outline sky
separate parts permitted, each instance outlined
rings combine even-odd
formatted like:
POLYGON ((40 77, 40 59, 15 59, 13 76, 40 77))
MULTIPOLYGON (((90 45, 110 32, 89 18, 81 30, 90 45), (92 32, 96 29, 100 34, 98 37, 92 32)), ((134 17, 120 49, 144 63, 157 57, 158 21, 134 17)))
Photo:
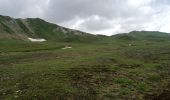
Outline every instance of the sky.
POLYGON ((47 21, 66 27, 79 30, 90 33, 94 34, 98 34, 111 35, 121 33, 125 33, 136 30, 137 31, 145 30, 148 31, 158 31, 170 33, 170 0, 0 0, 0 15, 4 15, 9 16, 16 18, 41 18, 47 21))

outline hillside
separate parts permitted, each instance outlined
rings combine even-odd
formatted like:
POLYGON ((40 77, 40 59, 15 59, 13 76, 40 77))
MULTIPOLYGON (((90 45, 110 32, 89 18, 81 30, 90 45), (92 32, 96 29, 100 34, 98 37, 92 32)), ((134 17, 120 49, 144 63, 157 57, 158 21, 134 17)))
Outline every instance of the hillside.
POLYGON ((29 39, 27 38, 38 38, 36 39, 42 38, 48 41, 59 41, 68 42, 77 41, 79 42, 84 41, 82 42, 89 41, 93 41, 99 38, 94 35, 79 31, 71 29, 65 28, 61 26, 47 22, 39 18, 34 18, 20 19, 16 19, 6 16, 4 16, 0 15, 0 38, 1 40, 10 39, 23 40, 28 41, 29 39))
POLYGON ((157 41, 162 41, 169 40, 170 38, 170 34, 156 31, 133 31, 129 33, 124 33, 111 36, 115 39, 122 40, 132 41, 139 40, 157 41))
POLYGON ((141 40, 158 41, 164 41, 170 39, 170 34, 161 32, 151 31, 133 31, 129 33, 123 33, 111 36, 111 37, 106 36, 102 35, 94 35, 76 30, 71 29, 67 28, 51 23, 50 23, 39 18, 29 18, 23 19, 19 18, 19 19, 12 18, 8 16, 4 16, 0 15, 0 40, 20 40, 29 41, 32 39, 43 39, 47 41, 51 41, 68 42, 87 42, 85 43, 92 42, 100 42, 116 40, 127 41, 141 40))

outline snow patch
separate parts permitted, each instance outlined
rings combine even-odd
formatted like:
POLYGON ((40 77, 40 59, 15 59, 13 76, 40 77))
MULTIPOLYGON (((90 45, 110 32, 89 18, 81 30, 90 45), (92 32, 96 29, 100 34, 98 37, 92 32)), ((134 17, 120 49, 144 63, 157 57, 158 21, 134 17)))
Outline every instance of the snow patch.
POLYGON ((63 50, 67 49, 71 49, 73 47, 65 46, 66 47, 62 48, 63 50))
POLYGON ((44 42, 48 40, 44 39, 38 39, 28 38, 30 41, 35 42, 44 42))

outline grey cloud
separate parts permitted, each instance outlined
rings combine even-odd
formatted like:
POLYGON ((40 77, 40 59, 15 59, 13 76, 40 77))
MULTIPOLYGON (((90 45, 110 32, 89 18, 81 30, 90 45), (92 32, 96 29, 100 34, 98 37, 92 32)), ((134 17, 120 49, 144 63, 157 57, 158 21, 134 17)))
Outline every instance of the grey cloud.
POLYGON ((81 24, 81 27, 83 27, 87 29, 87 30, 91 30, 95 31, 100 30, 112 28, 112 23, 110 23, 110 21, 108 19, 99 17, 100 16, 92 16, 87 19, 83 21, 85 22, 81 24))
MULTIPOLYGON (((40 10, 43 10, 44 7, 43 5, 45 4, 42 2, 42 0, 4 0, 0 0, 0 14, 7 15, 14 17, 41 17, 41 15, 39 14, 41 14, 40 10)), ((46 0, 43 0, 45 3, 46 0)), ((41 12, 45 13, 43 11, 41 12)))
POLYGON ((56 17, 56 21, 61 21, 70 20, 76 17, 84 18, 88 18, 90 16, 96 15, 106 17, 112 17, 112 12, 113 14, 112 8, 113 0, 106 0, 108 1, 98 0, 96 3, 96 0, 75 0, 70 2, 70 0, 51 0, 50 4, 49 8, 50 7, 48 11, 47 10, 47 15, 49 15, 55 17, 56 17))
POLYGON ((55 16, 57 22, 68 20, 70 20, 76 17, 84 18, 88 18, 95 15, 109 19, 120 17, 126 18, 127 17, 133 16, 137 16, 141 13, 138 8, 135 9, 127 4, 128 2, 128 0, 105 0, 107 1, 101 0, 75 0, 70 2, 70 0, 52 0, 50 1, 49 10, 45 13, 49 16, 46 17, 52 17, 52 20, 55 16))

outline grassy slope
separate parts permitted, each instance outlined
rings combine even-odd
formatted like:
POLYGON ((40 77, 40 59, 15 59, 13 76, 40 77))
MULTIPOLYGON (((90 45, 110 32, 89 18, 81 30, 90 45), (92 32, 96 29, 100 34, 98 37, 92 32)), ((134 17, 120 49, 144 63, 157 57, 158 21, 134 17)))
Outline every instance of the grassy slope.
POLYGON ((132 41, 141 40, 158 41, 158 42, 165 41, 169 40, 170 36, 170 34, 166 33, 159 32, 153 31, 131 31, 133 32, 121 34, 113 35, 113 38, 120 40, 132 41))
POLYGON ((0 99, 11 100, 33 100, 35 99, 42 100, 53 99, 51 100, 60 99, 78 99, 76 100, 85 99, 94 99, 98 100, 109 99, 125 99, 123 100, 132 99, 141 99, 152 98, 152 95, 156 96, 168 85, 170 72, 170 41, 149 41, 145 40, 135 41, 119 40, 113 39, 112 41, 104 43, 93 43, 89 44, 85 43, 58 43, 54 42, 36 43, 16 41, 13 40, 9 41, 0 41, 0 99), (61 50, 65 45, 69 45, 73 47, 72 49, 61 50), (130 47, 129 44, 133 44, 130 47))
POLYGON ((67 33, 63 33, 61 30, 57 29, 61 27, 60 26, 47 22, 41 19, 37 18, 38 19, 28 19, 27 18, 28 22, 34 31, 36 35, 42 38, 44 38, 48 40, 49 41, 53 41, 68 42, 79 42, 77 43, 83 42, 83 43, 99 41, 103 41, 104 36, 96 36, 91 34, 80 32, 82 33, 76 34, 75 35, 76 31, 74 30, 69 30, 71 29, 62 28, 66 30, 66 31, 70 31, 67 33))
POLYGON ((38 18, 17 19, 16 19, 6 16, 1 16, 0 14, 0 36, 1 34, 0 40, 10 40, 14 39, 19 40, 26 40, 28 41, 27 37, 38 38, 43 38, 49 41, 66 42, 95 42, 96 40, 101 41, 103 41, 100 39, 103 39, 103 36, 97 36, 90 34, 74 30, 65 28, 57 25, 55 24, 50 23, 38 18))

